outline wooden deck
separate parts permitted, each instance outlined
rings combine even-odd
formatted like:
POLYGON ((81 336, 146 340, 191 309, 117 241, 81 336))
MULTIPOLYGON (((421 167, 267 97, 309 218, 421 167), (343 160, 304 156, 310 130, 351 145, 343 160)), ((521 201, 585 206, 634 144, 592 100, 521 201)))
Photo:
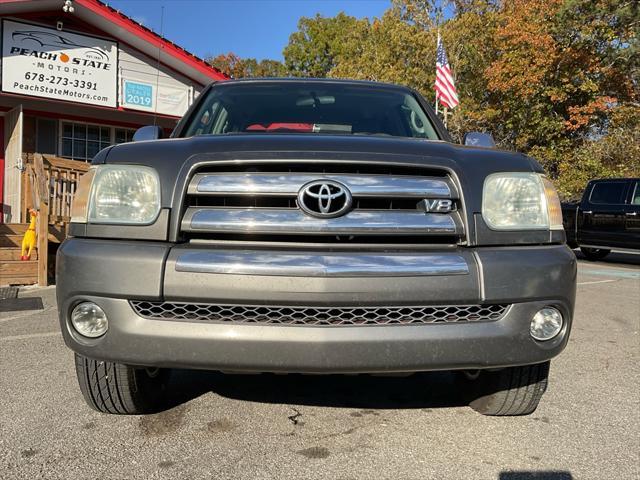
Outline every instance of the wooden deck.
POLYGON ((25 169, 22 174, 22 188, 21 209, 23 218, 29 218, 29 210, 33 208, 38 211, 37 233, 38 233, 37 248, 29 261, 20 261, 22 239, 29 224, 0 224, 0 285, 27 285, 37 283, 42 286, 48 285, 55 258, 49 255, 49 244, 59 244, 64 240, 71 215, 71 207, 79 179, 89 168, 89 164, 37 153, 23 155, 25 169))

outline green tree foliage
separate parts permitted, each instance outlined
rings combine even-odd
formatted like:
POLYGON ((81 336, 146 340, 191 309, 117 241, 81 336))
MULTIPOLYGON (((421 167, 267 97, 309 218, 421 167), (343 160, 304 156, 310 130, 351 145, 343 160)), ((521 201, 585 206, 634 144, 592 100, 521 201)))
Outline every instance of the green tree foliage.
POLYGON ((466 131, 491 131, 501 148, 520 150, 540 160, 565 197, 577 197, 589 178, 615 176, 640 176, 640 46, 638 38, 640 23, 639 1, 629 0, 391 0, 390 8, 380 18, 358 19, 342 13, 332 17, 301 18, 284 51, 284 62, 238 58, 234 54, 221 55, 211 60, 212 64, 234 77, 288 75, 295 76, 356 78, 405 84, 419 91, 433 103, 434 97, 436 39, 439 30, 445 44, 461 102, 449 119, 449 130, 458 141, 466 131))
POLYGON ((338 62, 328 73, 330 77, 363 79, 404 84, 422 91, 427 91, 434 80, 435 50, 428 47, 435 42, 434 32, 424 30, 401 20, 395 10, 388 10, 381 19, 376 19, 359 32, 358 43, 360 47, 358 55, 351 57, 337 56, 338 62))
POLYGON ((312 18, 302 17, 298 24, 298 31, 291 35, 288 43, 283 52, 287 69, 293 76, 310 77, 325 77, 338 63, 357 58, 362 51, 362 46, 359 42, 363 37, 364 31, 370 26, 367 19, 360 20, 341 12, 334 17, 323 17, 319 14, 312 18))
MULTIPOLYGON (((567 188, 567 165, 579 163, 581 150, 592 151, 599 144, 614 147, 617 143, 607 141, 610 127, 618 109, 637 109, 637 78, 633 80, 631 51, 636 50, 638 40, 619 15, 627 15, 629 2, 605 0, 512 0, 502 10, 500 23, 496 31, 497 49, 500 55, 486 71, 487 89, 502 99, 496 106, 498 113, 495 132, 509 146, 535 155, 554 178, 558 178, 561 189, 568 195, 573 195, 576 190, 567 188)), ((611 175, 619 175, 629 171, 620 163, 609 163, 601 169, 611 175)), ((638 164, 629 158, 628 165, 638 164)))
POLYGON ((557 183, 559 192, 564 198, 577 199, 588 181, 595 178, 640 176, 640 107, 628 105, 613 109, 609 116, 609 124, 607 128, 607 134, 597 138, 587 139, 576 147, 572 149, 567 149, 558 156, 558 170, 557 183))
POLYGON ((287 71, 283 63, 275 60, 266 59, 259 61, 253 58, 249 58, 243 59, 231 52, 207 59, 208 63, 228 76, 232 78, 259 77, 282 77, 287 75, 287 71))

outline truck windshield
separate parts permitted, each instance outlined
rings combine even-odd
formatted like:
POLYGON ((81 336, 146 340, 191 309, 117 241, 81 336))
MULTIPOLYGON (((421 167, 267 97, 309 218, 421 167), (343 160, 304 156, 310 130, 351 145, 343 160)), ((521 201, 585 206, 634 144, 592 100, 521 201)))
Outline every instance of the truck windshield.
POLYGON ((429 118, 412 93, 400 89, 348 84, 282 82, 278 83, 254 83, 222 85, 212 88, 191 117, 181 136, 206 135, 284 133, 359 135, 377 135, 419 138, 435 140, 439 138, 429 118))

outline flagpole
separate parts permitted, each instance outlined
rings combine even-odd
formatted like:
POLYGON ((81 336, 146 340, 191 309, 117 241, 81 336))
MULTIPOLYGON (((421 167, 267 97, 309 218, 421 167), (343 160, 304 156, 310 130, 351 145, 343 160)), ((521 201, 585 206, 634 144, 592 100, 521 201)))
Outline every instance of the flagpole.
POLYGON ((439 97, 443 97, 442 108, 443 122, 445 127, 447 127, 449 110, 455 108, 459 102, 451 71, 447 57, 442 44, 439 29, 438 32, 436 51, 436 77, 434 87, 436 92, 435 95, 436 98, 435 107, 436 114, 438 114, 438 103, 439 97))
MULTIPOLYGON (((435 101, 435 112, 437 116, 438 114, 438 93, 436 90, 435 101)), ((439 45, 440 39, 440 33, 439 28, 437 34, 438 34, 437 39, 437 45, 439 45)), ((437 80, 437 73, 436 75, 436 82, 437 80)), ((436 60, 436 66, 437 64, 437 58, 436 60)))

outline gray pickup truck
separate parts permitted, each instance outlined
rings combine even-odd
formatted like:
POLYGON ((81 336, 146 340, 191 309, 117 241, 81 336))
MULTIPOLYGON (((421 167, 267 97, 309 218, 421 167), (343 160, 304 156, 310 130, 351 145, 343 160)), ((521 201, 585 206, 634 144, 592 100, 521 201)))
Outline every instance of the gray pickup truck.
MULTIPOLYGON (((557 193, 537 162, 521 154, 455 143, 424 99, 406 87, 377 83, 331 80, 263 79, 220 82, 205 90, 166 140, 155 126, 139 129, 134 142, 101 150, 78 186, 69 235, 57 253, 57 294, 60 323, 65 342, 74 351, 79 385, 87 403, 97 411, 121 414, 151 413, 164 407, 171 368, 208 369, 227 372, 396 374, 435 370, 456 370, 473 395, 472 408, 486 415, 519 415, 533 412, 547 386, 550 359, 562 352, 569 338, 575 301, 576 260, 566 243, 557 193)), ((467 136, 467 144, 487 139, 478 134, 467 136)))

